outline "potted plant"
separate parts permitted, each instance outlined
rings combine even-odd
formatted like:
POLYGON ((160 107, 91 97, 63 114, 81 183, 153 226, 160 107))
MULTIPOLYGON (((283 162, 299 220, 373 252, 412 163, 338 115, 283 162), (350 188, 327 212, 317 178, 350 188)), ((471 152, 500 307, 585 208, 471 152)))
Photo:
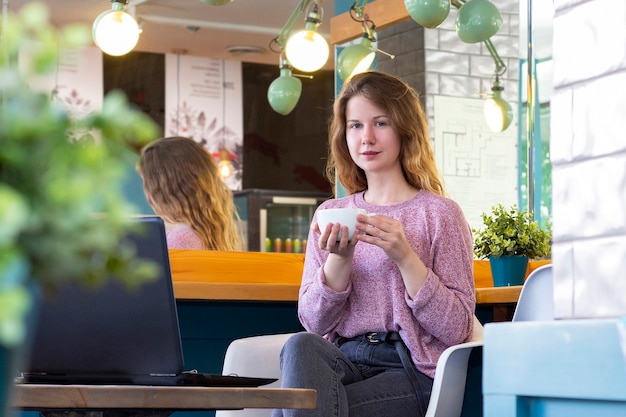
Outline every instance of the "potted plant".
POLYGON ((139 261, 134 256, 134 248, 118 243, 129 227, 126 219, 134 210, 126 200, 122 190, 124 167, 120 154, 128 143, 146 143, 158 136, 158 127, 144 113, 130 108, 124 95, 116 91, 104 98, 102 110, 77 121, 50 94, 35 92, 28 86, 27 79, 56 69, 59 44, 74 45, 86 44, 89 39, 89 28, 77 27, 57 31, 48 24, 47 10, 43 3, 33 3, 24 7, 18 15, 3 16, 0 26, 0 414, 6 411, 9 389, 12 383, 13 364, 6 362, 25 340, 27 317, 33 304, 33 289, 44 294, 61 283, 73 280, 88 285, 98 285, 112 275, 122 277, 128 285, 136 285, 156 276, 154 265, 139 261), (28 61, 18 67, 18 52, 28 46, 28 61), (97 257, 93 254, 108 254, 97 257))
POLYGON ((551 232, 549 227, 542 228, 530 212, 518 209, 517 205, 506 208, 501 204, 492 207, 491 213, 482 213, 483 229, 473 229, 474 237, 474 255, 480 259, 489 259, 495 286, 521 285, 525 277, 529 259, 538 259, 550 257, 551 251, 551 232))

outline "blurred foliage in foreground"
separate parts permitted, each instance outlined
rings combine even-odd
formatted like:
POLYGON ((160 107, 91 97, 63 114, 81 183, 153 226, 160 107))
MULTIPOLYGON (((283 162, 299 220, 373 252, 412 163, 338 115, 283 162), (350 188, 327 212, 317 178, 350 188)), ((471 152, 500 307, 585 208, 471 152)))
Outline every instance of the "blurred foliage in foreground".
POLYGON ((102 109, 79 120, 71 116, 54 98, 54 94, 33 91, 28 84, 29 79, 56 70, 60 48, 79 48, 89 43, 90 29, 82 26, 68 26, 62 29, 53 28, 48 21, 48 11, 44 3, 29 3, 16 14, 4 16, 0 26, 0 345, 9 346, 20 344, 25 334, 24 319, 31 302, 29 289, 34 285, 48 292, 61 282, 75 281, 95 287, 113 275, 131 287, 155 277, 155 265, 135 259, 135 248, 119 243, 128 230, 128 215, 134 211, 120 189, 124 173, 123 159, 119 157, 124 146, 144 144, 158 137, 158 128, 147 115, 130 107, 124 95, 117 90, 105 96, 102 109))

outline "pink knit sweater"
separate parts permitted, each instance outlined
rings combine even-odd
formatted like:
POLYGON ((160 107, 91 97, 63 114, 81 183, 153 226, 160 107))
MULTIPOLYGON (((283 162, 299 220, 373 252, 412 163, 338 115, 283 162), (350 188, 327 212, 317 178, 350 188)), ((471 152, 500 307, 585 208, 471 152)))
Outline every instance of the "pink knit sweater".
POLYGON ((204 245, 199 235, 187 225, 181 225, 175 227, 167 232, 167 239, 168 249, 189 249, 200 250, 204 249, 204 245))
POLYGON ((306 330, 325 336, 332 341, 338 336, 351 337, 373 331, 398 331, 411 353, 413 360, 420 371, 433 377, 439 356, 449 346, 469 340, 471 336, 475 303, 473 272, 473 242, 470 228, 458 204, 452 200, 422 190, 413 198, 404 202, 387 206, 377 206, 366 203, 362 193, 326 201, 318 209, 341 207, 356 207, 366 209, 368 213, 382 214, 395 218, 403 224, 406 236, 415 251, 429 270, 426 281, 413 300, 406 292, 399 269, 379 247, 358 241, 354 255, 350 284, 344 292, 336 292, 326 286, 323 268, 328 252, 320 250, 317 244, 320 235, 312 228, 309 235, 298 308, 299 318, 306 330))

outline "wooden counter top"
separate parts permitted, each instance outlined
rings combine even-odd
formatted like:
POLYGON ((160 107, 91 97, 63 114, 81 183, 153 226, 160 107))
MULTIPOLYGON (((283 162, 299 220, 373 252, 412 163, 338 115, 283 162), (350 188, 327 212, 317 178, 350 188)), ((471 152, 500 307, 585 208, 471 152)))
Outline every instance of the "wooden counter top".
POLYGON ((297 301, 304 262, 304 254, 249 252, 236 252, 193 250, 169 250, 175 295, 177 299, 218 300, 279 301, 297 301))
MULTIPOLYGON (((186 250, 170 250, 170 260, 176 299, 184 300, 272 301, 297 301, 304 261, 304 254, 252 252, 233 252, 186 250)), ((474 265, 474 273, 477 304, 489 304, 516 303, 522 286, 494 287, 488 260, 475 260, 474 265)), ((538 261, 529 263, 528 273, 550 261, 538 261)))

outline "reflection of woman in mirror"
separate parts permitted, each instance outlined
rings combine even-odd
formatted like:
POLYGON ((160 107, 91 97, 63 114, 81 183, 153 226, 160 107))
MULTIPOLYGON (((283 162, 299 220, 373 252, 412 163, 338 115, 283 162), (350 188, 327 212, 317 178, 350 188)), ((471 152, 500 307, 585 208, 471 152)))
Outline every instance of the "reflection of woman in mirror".
POLYGON ((471 340, 475 305, 473 270, 473 242, 470 228, 458 204, 446 197, 435 163, 427 128, 427 122, 416 92, 399 78, 379 72, 368 72, 353 76, 345 85, 335 104, 329 132, 330 151, 327 171, 330 180, 336 178, 347 191, 348 196, 325 201, 318 207, 310 229, 298 305, 299 319, 307 332, 297 333, 287 340, 281 354, 282 386, 290 388, 314 388, 317 393, 317 410, 275 410, 273 416, 379 417, 424 417, 430 397, 437 361, 447 347, 471 340), (356 234, 349 240, 346 226, 330 223, 321 229, 317 223, 318 210, 342 207, 364 209, 369 215, 357 214, 356 234))
POLYGON ((167 238, 169 249, 196 249, 238 251, 242 249, 241 239, 237 227, 237 215, 231 190, 227 187, 219 176, 216 161, 203 147, 192 139, 181 137, 168 137, 155 140, 142 149, 140 159, 137 164, 137 170, 143 179, 143 185, 146 197, 156 214, 174 226, 168 227, 167 238))

